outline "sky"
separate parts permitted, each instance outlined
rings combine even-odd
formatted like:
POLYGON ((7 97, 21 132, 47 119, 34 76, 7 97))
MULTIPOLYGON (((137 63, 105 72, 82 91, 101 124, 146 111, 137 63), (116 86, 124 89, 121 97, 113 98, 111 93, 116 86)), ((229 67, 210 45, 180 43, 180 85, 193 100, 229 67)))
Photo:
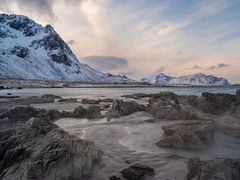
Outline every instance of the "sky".
POLYGON ((26 15, 42 25, 51 24, 60 35, 67 42, 79 59, 80 62, 87 63, 101 70, 117 74, 125 74, 132 78, 138 79, 159 72, 165 73, 172 76, 188 75, 198 73, 212 74, 218 76, 225 77, 233 83, 240 83, 240 0, 122 0, 0 0, 0 13, 12 13, 26 15), (108 58, 97 61, 92 58, 81 58, 88 56, 111 56, 120 58, 108 58))

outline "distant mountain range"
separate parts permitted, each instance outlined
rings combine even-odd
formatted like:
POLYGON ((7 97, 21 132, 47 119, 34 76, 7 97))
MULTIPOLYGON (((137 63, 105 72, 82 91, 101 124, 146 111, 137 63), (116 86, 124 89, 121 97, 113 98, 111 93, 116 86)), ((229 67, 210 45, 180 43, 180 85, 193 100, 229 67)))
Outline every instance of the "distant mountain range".
POLYGON ((80 63, 70 48, 53 28, 52 26, 48 25, 44 27, 25 16, 0 14, 0 78, 11 78, 26 79, 47 80, 70 81, 105 83, 121 83, 136 82, 129 79, 125 76, 120 75, 116 76, 109 73, 103 73, 92 68, 85 64, 80 63))
POLYGON ((224 86, 231 85, 228 80, 220 77, 216 77, 212 75, 207 75, 200 73, 191 75, 176 77, 172 77, 167 75, 163 73, 157 73, 157 74, 147 78, 144 78, 140 81, 142 82, 146 82, 151 84, 164 85, 182 85, 201 86, 224 86))

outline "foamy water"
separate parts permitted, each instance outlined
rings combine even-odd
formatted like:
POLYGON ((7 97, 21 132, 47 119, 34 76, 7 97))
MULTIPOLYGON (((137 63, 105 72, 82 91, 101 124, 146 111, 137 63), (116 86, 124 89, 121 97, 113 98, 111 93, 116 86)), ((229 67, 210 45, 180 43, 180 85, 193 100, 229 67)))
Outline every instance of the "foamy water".
POLYGON ((177 149, 163 148, 157 147, 156 144, 163 136, 163 132, 161 128, 162 124, 172 123, 172 121, 162 121, 151 123, 143 122, 145 120, 154 118, 151 115, 145 112, 139 112, 107 122, 105 118, 98 121, 88 121, 85 119, 73 119, 65 118, 56 122, 56 124, 72 134, 77 135, 81 138, 92 141, 94 141, 95 145, 104 152, 102 165, 100 169, 97 169, 92 179, 108 179, 107 177, 114 175, 118 175, 120 171, 128 166, 128 163, 139 163, 146 164, 153 167, 156 171, 156 176, 147 178, 156 180, 169 178, 169 180, 183 180, 185 177, 187 172, 186 163, 187 159, 193 157, 199 157, 202 159, 211 159, 217 157, 225 157, 240 158, 239 150, 240 148, 240 139, 229 137, 218 132, 216 133, 215 142, 210 146, 206 147, 206 149, 191 151, 177 149))

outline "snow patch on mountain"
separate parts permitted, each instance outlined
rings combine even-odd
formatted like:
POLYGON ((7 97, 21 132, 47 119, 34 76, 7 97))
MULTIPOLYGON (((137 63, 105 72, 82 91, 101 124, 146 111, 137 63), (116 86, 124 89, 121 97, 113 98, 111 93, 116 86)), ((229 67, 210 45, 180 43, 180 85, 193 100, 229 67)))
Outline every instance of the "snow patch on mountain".
POLYGON ((133 80, 129 80, 126 76, 117 76, 107 73, 103 73, 92 68, 85 64, 80 63, 70 48, 53 28, 52 26, 48 25, 44 27, 41 25, 36 23, 28 17, 19 15, 12 15, 0 14, 0 78, 36 79, 41 80, 75 81, 82 82, 109 83, 113 83, 134 82, 133 80))

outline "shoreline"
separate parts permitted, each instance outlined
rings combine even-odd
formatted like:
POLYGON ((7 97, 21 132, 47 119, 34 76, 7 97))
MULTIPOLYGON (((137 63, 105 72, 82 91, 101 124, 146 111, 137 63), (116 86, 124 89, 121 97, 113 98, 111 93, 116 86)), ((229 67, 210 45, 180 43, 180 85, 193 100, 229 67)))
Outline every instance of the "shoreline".
POLYGON ((227 87, 240 87, 240 85, 238 84, 233 84, 228 86, 222 85, 212 85, 208 86, 202 85, 190 85, 186 84, 186 85, 182 84, 178 85, 159 85, 155 84, 133 83, 104 83, 84 82, 72 82, 58 81, 38 80, 34 80, 14 79, 0 78, 0 86, 6 88, 4 89, 10 88, 8 89, 14 88, 12 89, 23 88, 162 88, 192 88, 206 88, 227 87))

